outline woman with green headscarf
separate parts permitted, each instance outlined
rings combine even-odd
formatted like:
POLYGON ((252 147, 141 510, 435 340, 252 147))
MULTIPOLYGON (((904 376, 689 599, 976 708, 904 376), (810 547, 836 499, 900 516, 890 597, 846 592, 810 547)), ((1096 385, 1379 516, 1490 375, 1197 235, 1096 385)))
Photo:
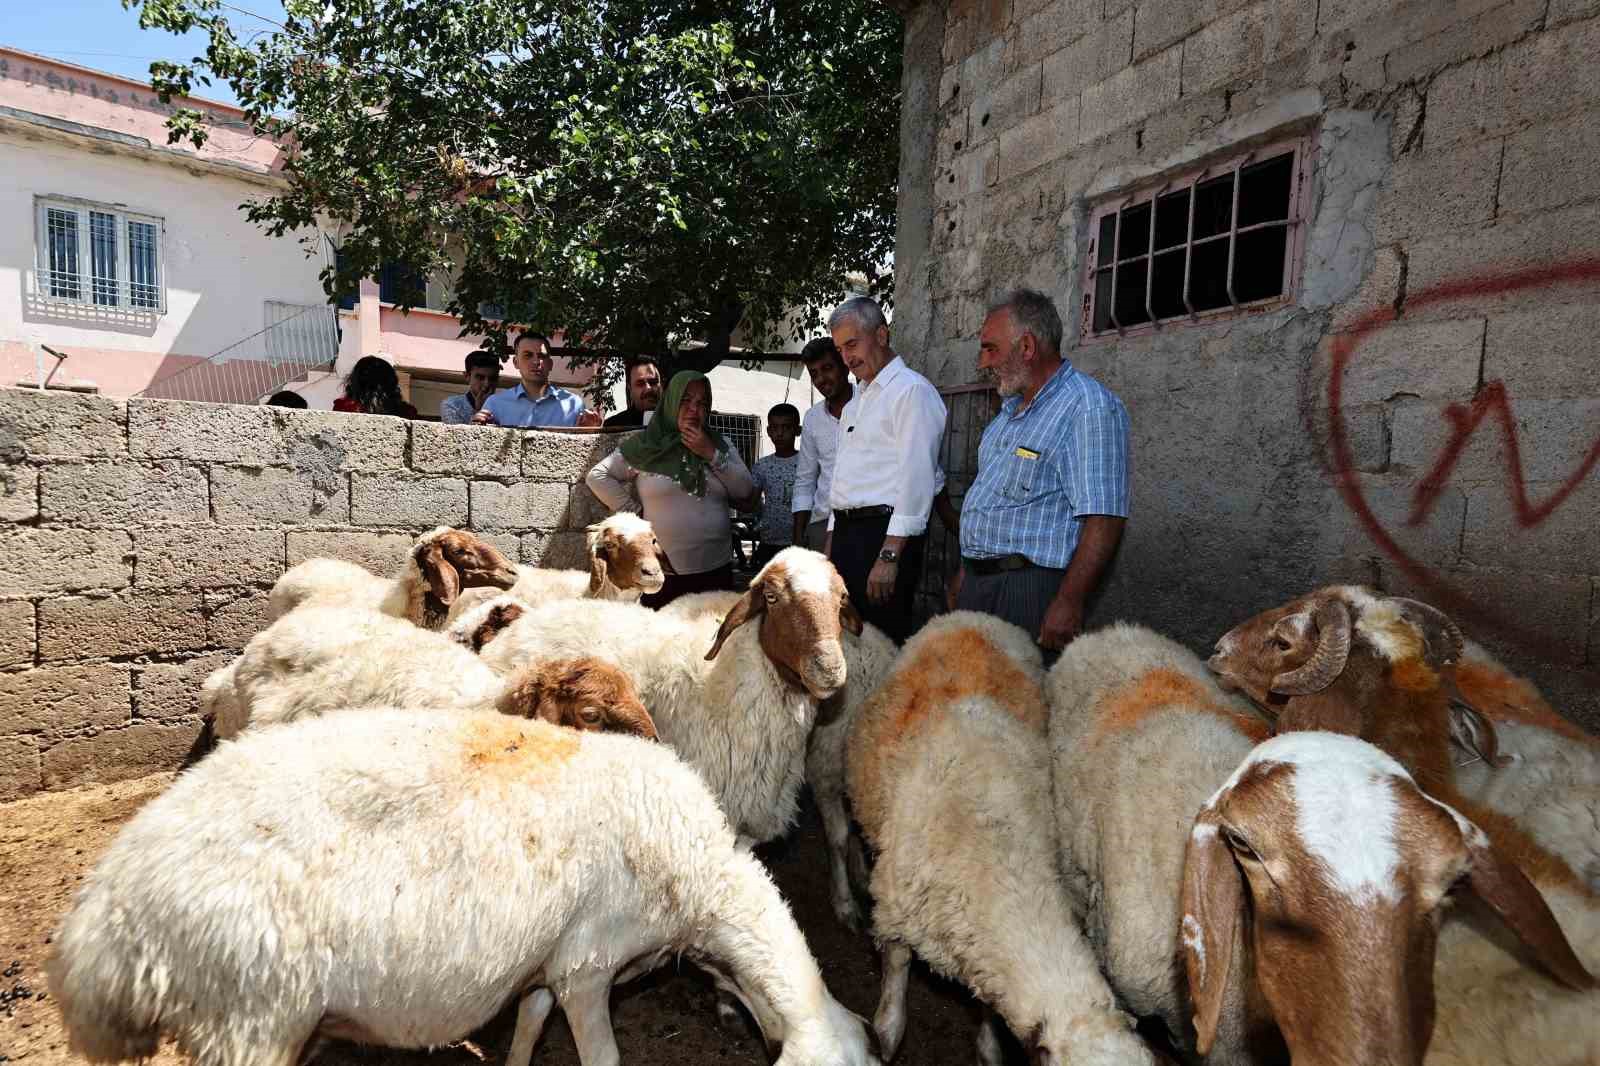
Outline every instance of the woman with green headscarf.
POLYGON ((711 409, 711 385, 705 374, 683 370, 672 377, 657 410, 644 430, 629 437, 616 452, 590 470, 586 481, 593 494, 614 511, 635 505, 651 524, 672 568, 661 591, 642 597, 643 605, 658 608, 685 594, 732 588, 732 532, 729 507, 753 495, 754 484, 738 452, 716 431, 706 425, 711 409))

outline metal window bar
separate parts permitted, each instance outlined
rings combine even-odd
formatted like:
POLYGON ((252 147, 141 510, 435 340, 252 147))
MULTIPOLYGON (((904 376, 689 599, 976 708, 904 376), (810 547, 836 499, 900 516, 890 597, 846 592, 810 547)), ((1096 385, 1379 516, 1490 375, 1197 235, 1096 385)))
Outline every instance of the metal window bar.
MULTIPOLYGON (((957 510, 978 473, 978 449, 982 435, 992 418, 996 392, 991 385, 973 385, 939 389, 947 407, 946 430, 940 446, 940 462, 945 474, 947 491, 957 510)), ((960 542, 935 516, 931 516, 926 542, 921 597, 921 613, 930 615, 944 611, 944 589, 960 564, 960 542)))
POLYGON ((162 306, 159 264, 159 227, 152 223, 128 220, 127 233, 129 268, 129 305, 142 309, 158 309, 162 306))
POLYGON ((79 242, 77 213, 57 208, 48 208, 47 213, 47 289, 52 299, 81 300, 80 276, 78 264, 79 242))
MULTIPOLYGON (((1151 210, 1149 250, 1125 259, 1121 256, 1121 232, 1124 211, 1147 201, 1144 197, 1128 196, 1107 214, 1115 218, 1108 319, 1119 337, 1124 336, 1128 327, 1120 322, 1116 313, 1118 279, 1122 263, 1134 263, 1148 254, 1145 302, 1152 330, 1181 316, 1155 317, 1153 305, 1157 200, 1178 183, 1187 189, 1189 197, 1184 253, 1183 302, 1189 319, 1197 320, 1202 312, 1194 307, 1192 295, 1193 252, 1196 247, 1225 240, 1229 243, 1225 282, 1230 306, 1226 308, 1210 308, 1206 311, 1239 310, 1234 278, 1238 236, 1274 228, 1285 228, 1296 234, 1304 220, 1302 195, 1309 144, 1302 142, 1287 146, 1282 153, 1270 148, 1270 159, 1287 153, 1291 157, 1287 216, 1242 227, 1238 224, 1243 169, 1266 151, 1250 151, 1237 160, 1231 170, 1232 185, 1229 230, 1196 240, 1194 236, 1196 190, 1212 170, 1208 166, 1179 182, 1169 181, 1148 195, 1151 210)), ((1085 286, 1091 309, 1085 317, 1092 334, 1103 336, 1107 332, 1093 330, 1097 278, 1108 269, 1091 258, 1085 286)), ((1286 240, 1280 294, 1267 299, 1281 299, 1290 291, 1297 240, 1286 240)), ((1097 231, 1104 214, 1093 218, 1090 230, 1097 231)))
POLYGON ((118 269, 118 235, 117 216, 106 212, 90 210, 88 214, 90 242, 90 289, 92 302, 97 305, 114 307, 119 305, 118 269))

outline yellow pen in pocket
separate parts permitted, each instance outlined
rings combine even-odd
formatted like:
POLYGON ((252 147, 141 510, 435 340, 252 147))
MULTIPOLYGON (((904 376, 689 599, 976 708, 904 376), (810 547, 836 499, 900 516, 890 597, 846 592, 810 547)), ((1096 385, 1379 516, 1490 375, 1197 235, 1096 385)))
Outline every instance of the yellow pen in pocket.
POLYGON ((1040 453, 1024 446, 1018 446, 1014 454, 1018 457, 1027 460, 1036 460, 1040 457, 1040 453))

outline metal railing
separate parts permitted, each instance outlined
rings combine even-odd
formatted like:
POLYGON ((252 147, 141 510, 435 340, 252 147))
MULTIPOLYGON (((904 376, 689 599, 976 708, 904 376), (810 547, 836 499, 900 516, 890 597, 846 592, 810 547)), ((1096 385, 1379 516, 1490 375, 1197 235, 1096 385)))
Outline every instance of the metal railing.
POLYGON ((336 312, 329 305, 303 305, 269 301, 265 303, 266 326, 202 361, 184 367, 153 382, 138 395, 142 397, 253 405, 280 388, 313 372, 332 370, 338 354, 339 334, 336 312))
MULTIPOLYGON (((947 421, 939 459, 945 474, 947 491, 958 513, 967 491, 975 480, 978 469, 978 448, 984 431, 994 416, 998 395, 991 385, 970 385, 939 389, 947 407, 947 421)), ((960 566, 960 539, 936 516, 930 516, 925 552, 920 608, 927 616, 944 610, 946 584, 960 566)))

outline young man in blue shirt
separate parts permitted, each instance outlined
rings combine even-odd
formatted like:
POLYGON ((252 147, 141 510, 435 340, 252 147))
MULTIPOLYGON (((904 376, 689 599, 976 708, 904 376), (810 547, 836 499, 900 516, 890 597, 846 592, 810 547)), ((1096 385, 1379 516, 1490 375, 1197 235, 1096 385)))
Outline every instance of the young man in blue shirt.
POLYGON ((955 607, 992 613, 1029 630, 1049 653, 1059 650, 1082 630, 1086 599, 1097 585, 1120 540, 1129 510, 1129 418, 1121 401, 1102 384, 1078 370, 1061 356, 1062 322, 1049 296, 1026 289, 1016 291, 991 309, 981 329, 979 367, 996 384, 1004 403, 981 437, 976 479, 964 498, 960 522, 962 565, 953 585, 955 607))
POLYGON ((550 383, 549 378, 553 365, 548 338, 531 330, 520 335, 515 343, 512 364, 522 379, 516 387, 491 395, 472 419, 474 423, 523 428, 548 427, 597 426, 601 423, 597 413, 585 410, 582 400, 575 394, 550 383))

